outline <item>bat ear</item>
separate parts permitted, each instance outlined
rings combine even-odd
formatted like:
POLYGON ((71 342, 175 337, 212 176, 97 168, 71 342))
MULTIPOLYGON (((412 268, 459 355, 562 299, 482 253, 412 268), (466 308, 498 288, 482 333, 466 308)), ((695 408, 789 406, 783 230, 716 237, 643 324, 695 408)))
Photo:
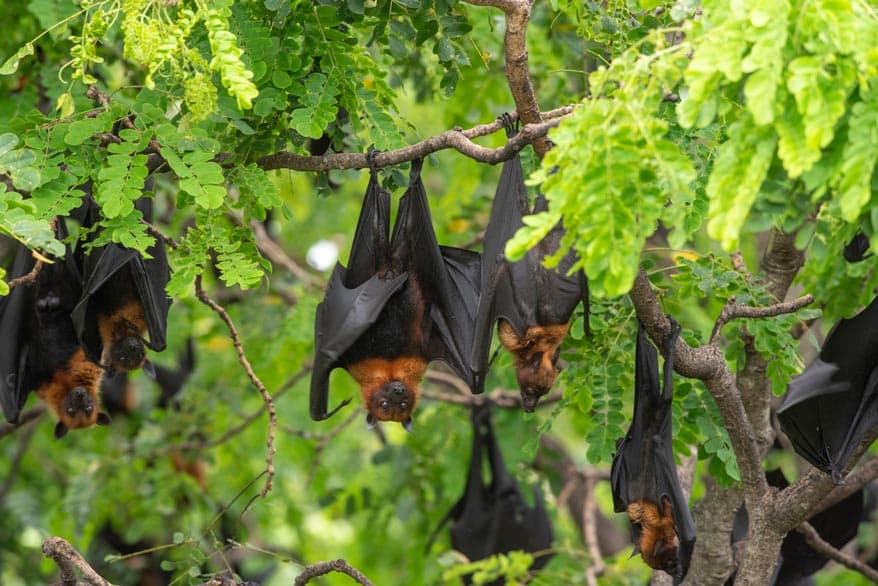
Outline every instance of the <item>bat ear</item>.
POLYGON ((154 365, 148 360, 143 363, 142 369, 151 379, 156 380, 156 371, 154 365))
POLYGON ((100 426, 106 426, 111 423, 111 419, 106 413, 100 412, 98 414, 96 424, 100 426))
POLYGON ((376 424, 376 420, 372 413, 368 413, 366 419, 366 425, 367 431, 370 431, 375 428, 376 424))
POLYGON ((56 425, 54 429, 54 436, 55 440, 60 439, 66 435, 68 431, 67 427, 64 423, 59 421, 56 425))
POLYGON ((401 423, 403 427, 406 431, 410 433, 412 430, 413 424, 412 426, 412 421, 411 417, 409 417, 401 423))

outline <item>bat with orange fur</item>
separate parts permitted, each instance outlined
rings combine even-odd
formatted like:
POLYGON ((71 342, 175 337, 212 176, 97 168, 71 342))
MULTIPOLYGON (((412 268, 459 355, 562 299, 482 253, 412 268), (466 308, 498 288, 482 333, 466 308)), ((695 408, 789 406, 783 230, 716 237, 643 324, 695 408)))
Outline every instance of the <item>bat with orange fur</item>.
MULTIPOLYGON (((147 359, 146 350, 161 351, 166 347, 167 318, 170 302, 164 290, 170 277, 164 242, 157 238, 155 243, 147 249, 147 255, 114 243, 86 250, 78 249, 77 253, 82 267, 83 287, 82 294, 71 314, 77 334, 89 359, 102 366, 111 374, 143 368, 150 374, 155 374, 147 359)), ((88 197, 79 213, 84 226, 91 227, 99 218, 99 207, 88 197)), ((152 201, 142 197, 135 205, 148 222, 152 219, 152 201)))
POLYGON ((628 513, 635 550, 651 568, 663 570, 678 580, 685 578, 696 537, 695 526, 678 478, 672 445, 672 413, 674 348, 681 329, 672 321, 674 328, 667 340, 668 355, 664 364, 663 385, 660 381, 657 351, 647 338, 641 325, 637 337, 635 363, 634 416, 628 431, 617 443, 611 470, 611 479, 614 510, 619 513, 628 513))
MULTIPOLYGON (((57 419, 54 434, 56 438, 63 437, 69 430, 109 424, 110 418, 100 410, 99 392, 103 371, 99 366, 87 360, 76 336, 70 314, 79 296, 80 288, 79 273, 68 246, 65 258, 55 258, 43 265, 34 282, 18 284, 7 297, 0 298, 0 328, 5 338, 0 358, 0 403, 8 421, 16 422, 29 393, 33 391, 48 405, 57 419)), ((27 248, 20 246, 9 275, 14 278, 27 275, 36 264, 32 254, 27 248)), ((63 221, 59 218, 56 232, 59 239, 67 236, 63 221)))
POLYGON ((472 374, 467 364, 480 282, 480 258, 478 253, 438 245, 432 225, 426 194, 420 176, 421 160, 412 163, 409 189, 401 199, 392 234, 390 230, 390 195, 378 182, 377 169, 373 167, 353 241, 347 269, 338 264, 332 274, 323 302, 318 306, 315 321, 315 357, 310 390, 310 410, 312 419, 321 420, 329 417, 349 400, 328 411, 329 373, 337 367, 343 367, 359 384, 369 428, 379 421, 397 421, 410 431, 412 423, 412 413, 418 402, 420 380, 432 360, 442 360, 471 387, 472 374))
POLYGON ((488 368, 494 324, 499 322, 498 331, 502 346, 513 355, 524 411, 533 412, 542 396, 549 392, 557 377, 560 348, 568 332, 570 320, 577 305, 583 303, 587 321, 588 309, 588 285, 582 270, 566 275, 577 261, 574 252, 567 253, 556 268, 550 269, 541 264, 545 258, 556 253, 565 232, 560 222, 518 262, 508 262, 504 253, 506 243, 524 223, 525 216, 547 210, 547 200, 539 193, 532 211, 529 203, 520 159, 517 155, 504 163, 485 234, 482 271, 483 293, 479 302, 472 349, 469 359, 475 378, 474 392, 482 393, 488 368))

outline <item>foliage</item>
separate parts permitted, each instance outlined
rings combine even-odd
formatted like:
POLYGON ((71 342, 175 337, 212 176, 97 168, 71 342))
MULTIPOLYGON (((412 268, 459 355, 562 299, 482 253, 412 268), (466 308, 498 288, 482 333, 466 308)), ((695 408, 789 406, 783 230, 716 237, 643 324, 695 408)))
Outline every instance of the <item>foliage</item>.
MULTIPOLYGON (((49 259, 65 250, 52 231, 52 218, 69 215, 88 193, 100 203, 104 216, 93 246, 112 241, 144 252, 155 240, 133 202, 142 195, 155 200, 155 225, 173 237, 169 350, 150 358, 172 368, 190 336, 195 342, 197 365, 172 408, 159 407, 159 389, 141 374, 131 378, 140 403, 109 426, 52 440, 49 421, 0 438, 0 512, 0 583, 47 583, 57 572, 38 551, 43 537, 68 537, 112 582, 132 583, 138 571, 115 547, 125 542, 183 583, 197 583, 227 569, 274 584, 289 583, 304 563, 343 557, 378 584, 455 582, 464 573, 520 580, 530 560, 518 552, 466 564, 451 554, 444 536, 425 553, 429 534, 462 491, 471 435, 466 409, 426 398, 418 408, 412 435, 393 425, 368 435, 353 405, 322 424, 308 419, 305 369, 312 352, 313 315, 323 291, 263 258, 250 226, 260 222, 295 262, 320 238, 348 250, 366 179, 361 171, 334 171, 318 175, 265 169, 265 157, 284 151, 305 156, 326 138, 337 151, 393 150, 452 128, 478 125, 515 108, 506 82, 502 12, 453 0, 178 0, 9 0, 0 43, 0 222, 0 260, 9 260, 14 241, 49 259), (265 466, 266 421, 261 400, 242 370, 224 324, 191 294, 197 277, 231 314, 254 370, 275 396, 278 415, 274 488, 265 500, 256 499, 265 466), (174 455, 204 460, 210 477, 206 488, 174 467, 174 455)), ((529 148, 521 152, 533 187, 549 199, 549 211, 531 216, 507 249, 511 257, 521 256, 561 220, 568 232, 551 265, 572 247, 591 280, 591 316, 578 310, 562 354, 564 399, 532 416, 505 410, 494 418, 507 464, 523 484, 543 483, 556 529, 557 554, 543 574, 571 584, 581 580, 586 548, 556 496, 562 485, 543 470, 531 470, 543 432, 558 437, 578 464, 606 468, 631 418, 636 317, 626 294, 642 265, 665 310, 684 325, 683 338, 692 345, 705 344, 726 302, 761 307, 774 303, 758 270, 760 248, 771 229, 794 234, 807 259, 796 284, 816 298, 815 308, 780 317, 732 322, 722 329, 722 348, 732 372, 743 368, 745 337, 768 362, 769 393, 781 394, 829 324, 868 303, 878 285, 874 172, 878 156, 878 27, 874 7, 864 0, 656 2, 656 0, 534 3, 528 33, 529 69, 543 110, 576 101, 578 107, 549 134, 555 146, 540 162, 529 148), (860 231, 873 242, 872 255, 861 263, 845 262, 841 249, 860 231), (739 249, 754 276, 723 259, 739 249), (804 345, 791 333, 805 323, 804 345)), ((440 243, 472 243, 486 224, 499 170, 445 150, 429 157, 423 174, 440 243)), ((704 384, 676 376, 674 405, 674 452, 685 458, 696 445, 698 464, 724 488, 741 481, 728 430, 704 384)), ((607 581, 629 584, 644 579, 643 565, 624 552, 609 561, 607 581)), ((512 360, 503 352, 489 371, 489 390, 515 388, 512 360)), ((356 398, 358 391, 345 373, 332 376, 333 399, 356 398)), ((407 180, 404 167, 381 170, 384 184, 398 197, 407 180)), ((498 147, 505 139, 498 133, 479 141, 498 147)), ((599 498, 602 511, 611 514, 609 498, 599 498)))

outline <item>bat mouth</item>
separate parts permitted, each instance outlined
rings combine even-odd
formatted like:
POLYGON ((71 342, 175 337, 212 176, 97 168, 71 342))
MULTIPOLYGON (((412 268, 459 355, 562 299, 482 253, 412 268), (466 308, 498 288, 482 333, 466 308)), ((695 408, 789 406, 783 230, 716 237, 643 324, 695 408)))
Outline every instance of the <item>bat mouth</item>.
POLYGON ((116 341, 111 348, 112 364, 116 370, 121 370, 126 371, 133 370, 142 366, 146 358, 146 354, 144 346, 139 337, 131 336, 127 336, 116 341))
POLYGON ((521 395, 523 410, 526 412, 530 413, 534 412, 540 400, 548 391, 547 389, 529 387, 521 389, 521 395))

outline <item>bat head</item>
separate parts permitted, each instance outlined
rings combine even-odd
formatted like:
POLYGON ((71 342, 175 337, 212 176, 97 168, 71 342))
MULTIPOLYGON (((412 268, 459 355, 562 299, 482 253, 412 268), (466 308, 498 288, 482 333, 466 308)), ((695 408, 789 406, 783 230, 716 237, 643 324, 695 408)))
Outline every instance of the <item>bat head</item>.
POLYGON ((141 339, 137 336, 132 335, 120 338, 114 341, 110 349, 109 363, 114 370, 121 371, 129 371, 139 368, 144 365, 146 358, 146 353, 144 345, 141 339))
POLYGON ((506 349, 514 355, 516 372, 524 410, 528 412, 533 412, 540 398, 550 390, 555 383, 559 371, 557 365, 560 353, 560 346, 568 330, 568 324, 529 327, 523 336, 519 337, 507 320, 500 320, 498 329, 501 342, 506 349))
POLYGON ((374 425, 376 421, 396 421, 401 423, 407 430, 411 430, 412 420, 411 416, 417 402, 417 392, 400 380, 390 380, 379 387, 367 397, 366 406, 368 412, 367 425, 374 425))
POLYGON ((100 411, 96 395, 81 386, 77 386, 70 390, 62 400, 59 406, 57 413, 59 420, 55 427, 54 435, 57 440, 65 436, 68 430, 86 428, 95 425, 107 425, 111 422, 108 415, 100 411))
POLYGON ((656 541, 653 550, 653 557, 659 568, 674 577, 681 577, 682 573, 682 568, 679 562, 678 555, 678 541, 675 536, 673 539, 656 541))

